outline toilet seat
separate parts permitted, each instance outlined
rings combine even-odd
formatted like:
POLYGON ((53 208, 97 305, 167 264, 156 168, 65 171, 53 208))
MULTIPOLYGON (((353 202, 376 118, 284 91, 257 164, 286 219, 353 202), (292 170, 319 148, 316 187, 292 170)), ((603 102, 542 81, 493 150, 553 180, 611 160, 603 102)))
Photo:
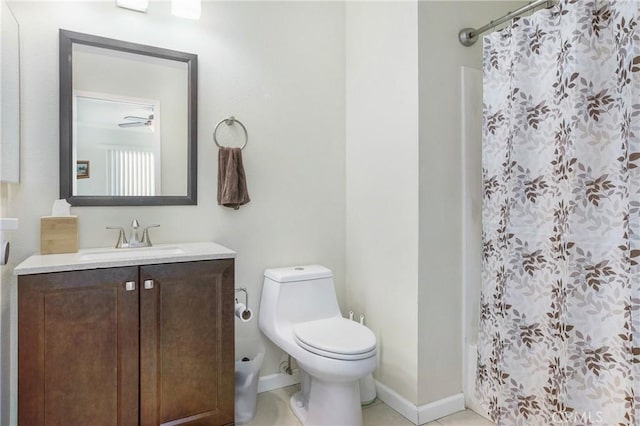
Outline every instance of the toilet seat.
POLYGON ((339 317, 323 319, 299 323, 293 326, 294 341, 301 347, 308 351, 321 356, 341 360, 359 360, 369 358, 376 355, 376 338, 371 330, 356 322, 339 317))

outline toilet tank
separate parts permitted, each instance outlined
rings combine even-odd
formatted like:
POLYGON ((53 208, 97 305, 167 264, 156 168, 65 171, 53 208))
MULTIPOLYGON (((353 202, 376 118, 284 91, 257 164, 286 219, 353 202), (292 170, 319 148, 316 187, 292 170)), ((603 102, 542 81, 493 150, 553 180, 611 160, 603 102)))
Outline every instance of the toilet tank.
POLYGON ((293 323, 337 316, 341 315, 337 301, 332 274, 331 270, 321 265, 307 265, 300 266, 265 270, 264 281, 260 311, 261 320, 277 322, 281 321, 293 323))

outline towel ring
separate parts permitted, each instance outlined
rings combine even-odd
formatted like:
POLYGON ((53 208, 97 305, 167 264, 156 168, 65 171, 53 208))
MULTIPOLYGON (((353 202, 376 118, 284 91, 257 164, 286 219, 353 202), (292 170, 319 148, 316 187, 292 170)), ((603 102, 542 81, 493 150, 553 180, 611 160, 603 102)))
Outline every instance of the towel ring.
POLYGON ((220 125, 224 123, 230 126, 234 124, 239 124, 243 131, 245 136, 245 140, 243 144, 239 149, 244 149, 247 144, 248 140, 248 133, 243 123, 231 115, 230 117, 224 119, 218 122, 215 127, 213 134, 213 138, 216 145, 220 148, 224 147, 221 146, 217 139, 217 132, 220 125))

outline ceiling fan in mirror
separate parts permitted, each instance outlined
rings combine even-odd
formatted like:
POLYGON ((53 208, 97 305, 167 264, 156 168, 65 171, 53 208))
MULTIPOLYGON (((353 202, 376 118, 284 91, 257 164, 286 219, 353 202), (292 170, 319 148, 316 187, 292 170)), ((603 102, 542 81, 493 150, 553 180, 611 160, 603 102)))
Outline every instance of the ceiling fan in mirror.
POLYGON ((118 126, 123 128, 132 127, 142 127, 144 126, 148 127, 152 126, 154 117, 153 113, 147 117, 133 116, 125 116, 123 120, 133 120, 121 123, 118 123, 118 126))

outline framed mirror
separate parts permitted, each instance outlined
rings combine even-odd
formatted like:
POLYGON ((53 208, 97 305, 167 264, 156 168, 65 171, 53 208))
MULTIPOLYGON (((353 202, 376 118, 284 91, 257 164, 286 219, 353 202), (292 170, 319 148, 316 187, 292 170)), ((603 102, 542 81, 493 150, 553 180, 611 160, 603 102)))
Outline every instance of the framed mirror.
POLYGON ((74 206, 197 205, 197 55, 69 31, 60 29, 59 33, 60 53, 60 196, 74 206))

